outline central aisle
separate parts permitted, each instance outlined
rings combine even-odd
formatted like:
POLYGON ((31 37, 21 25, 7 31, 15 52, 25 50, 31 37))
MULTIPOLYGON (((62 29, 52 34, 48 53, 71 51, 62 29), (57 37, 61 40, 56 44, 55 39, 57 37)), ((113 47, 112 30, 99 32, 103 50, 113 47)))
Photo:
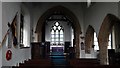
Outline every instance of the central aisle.
POLYGON ((55 68, 67 68, 68 64, 67 60, 66 59, 66 54, 65 56, 63 52, 52 52, 50 58, 51 56, 52 63, 54 67, 55 68))

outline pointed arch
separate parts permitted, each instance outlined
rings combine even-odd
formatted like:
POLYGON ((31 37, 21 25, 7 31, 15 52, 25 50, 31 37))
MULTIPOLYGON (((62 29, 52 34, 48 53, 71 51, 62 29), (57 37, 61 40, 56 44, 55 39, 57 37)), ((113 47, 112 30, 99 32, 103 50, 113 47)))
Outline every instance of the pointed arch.
POLYGON ((42 28, 45 21, 49 16, 53 14, 53 12, 57 12, 55 11, 61 12, 66 15, 66 16, 70 18, 71 21, 72 19, 72 23, 71 23, 74 30, 75 40, 75 46, 76 44, 75 48, 76 52, 76 57, 79 58, 80 52, 79 45, 80 39, 79 41, 79 36, 81 32, 81 29, 79 21, 72 11, 71 11, 65 7, 58 5, 60 6, 56 6, 47 10, 39 19, 36 26, 36 31, 35 31, 38 35, 38 41, 41 41, 41 38, 42 34, 41 36, 42 32, 42 28))
POLYGON ((109 34, 111 33, 112 29, 112 28, 116 23, 120 23, 120 21, 115 15, 111 14, 107 14, 103 21, 99 31, 98 38, 98 42, 100 49, 100 62, 102 65, 106 65, 108 61, 108 52, 107 48, 108 44, 109 34))
POLYGON ((81 29, 79 21, 72 11, 71 11, 65 7, 58 5, 60 6, 56 6, 47 10, 39 19, 36 26, 36 31, 34 32, 38 33, 41 32, 42 28, 42 26, 45 21, 49 16, 53 14, 53 12, 58 11, 62 12, 63 13, 67 16, 73 21, 72 25, 73 25, 74 30, 79 31, 79 33, 81 33, 81 29))
POLYGON ((93 43, 94 45, 94 28, 90 25, 89 25, 86 32, 85 37, 85 51, 86 53, 90 53, 90 52, 92 48, 93 43))

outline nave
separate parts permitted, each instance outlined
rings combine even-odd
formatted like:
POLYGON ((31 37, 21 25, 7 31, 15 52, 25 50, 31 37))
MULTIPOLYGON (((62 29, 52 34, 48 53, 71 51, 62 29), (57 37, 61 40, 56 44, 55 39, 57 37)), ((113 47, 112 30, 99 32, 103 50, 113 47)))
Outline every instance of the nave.
POLYGON ((3 9, 2 12, 2 22, 0 23, 0 27, 2 27, 2 30, 0 38, 0 57, 0 67, 4 68, 5 67, 7 66, 9 68, 13 67, 18 68, 36 68, 34 67, 43 68, 67 68, 71 67, 76 68, 119 68, 120 60, 120 30, 119 32, 120 26, 120 15, 119 17, 120 13, 118 10, 120 10, 120 2, 112 3, 103 3, 105 2, 98 3, 100 2, 91 3, 91 6, 87 7, 87 2, 80 2, 76 3, 72 2, 71 3, 67 2, 62 2, 58 3, 54 2, 50 3, 38 2, 24 2, 12 3, 8 2, 6 3, 1 3, 2 5, 1 9, 3 9), (57 48, 61 50, 54 50, 60 52, 53 52, 54 48, 57 48), (94 10, 98 10, 99 11, 94 11, 94 10))

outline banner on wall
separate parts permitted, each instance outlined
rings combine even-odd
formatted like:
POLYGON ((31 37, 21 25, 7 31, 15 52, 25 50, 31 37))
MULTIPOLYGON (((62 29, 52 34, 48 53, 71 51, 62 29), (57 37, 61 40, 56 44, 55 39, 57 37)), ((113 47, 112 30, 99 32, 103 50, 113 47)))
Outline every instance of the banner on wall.
POLYGON ((18 42, 17 39, 17 27, 16 29, 17 25, 16 26, 17 22, 17 14, 16 14, 11 24, 8 22, 8 28, 9 26, 8 33, 8 41, 9 45, 8 43, 8 48, 12 48, 11 47, 13 43, 14 47, 17 47, 18 42))
MULTIPOLYGON (((8 32, 8 48, 11 48, 12 44, 12 39, 11 41, 12 37, 12 31, 10 27, 9 28, 7 34, 8 32)), ((9 24, 8 23, 8 25, 9 25, 9 24)))

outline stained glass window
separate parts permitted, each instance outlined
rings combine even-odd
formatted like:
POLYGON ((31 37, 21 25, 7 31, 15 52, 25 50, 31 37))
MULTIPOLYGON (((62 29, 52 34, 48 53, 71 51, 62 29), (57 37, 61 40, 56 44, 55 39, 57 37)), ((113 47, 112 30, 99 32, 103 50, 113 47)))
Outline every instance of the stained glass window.
POLYGON ((61 26, 59 22, 55 22, 51 29, 51 44, 64 44, 64 30, 62 26, 61 26))

